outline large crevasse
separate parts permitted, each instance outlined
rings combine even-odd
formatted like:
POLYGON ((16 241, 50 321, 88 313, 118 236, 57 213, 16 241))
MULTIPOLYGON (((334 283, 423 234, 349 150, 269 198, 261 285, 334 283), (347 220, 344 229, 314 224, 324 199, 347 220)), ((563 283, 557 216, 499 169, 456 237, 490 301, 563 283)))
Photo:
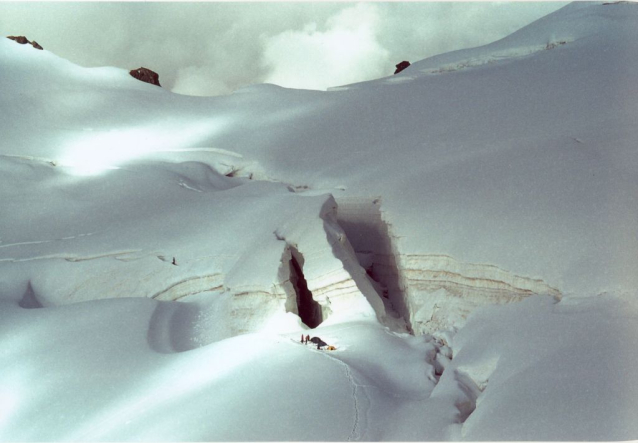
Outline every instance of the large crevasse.
POLYGON ((479 306, 490 304, 502 304, 521 300, 532 295, 544 295, 560 298, 561 292, 541 280, 518 275, 490 264, 464 263, 448 255, 434 254, 403 254, 398 247, 397 237, 392 233, 392 227, 383 211, 381 198, 351 198, 339 198, 338 221, 346 233, 361 264, 368 274, 380 287, 380 291, 391 308, 404 319, 409 328, 416 334, 428 333, 462 326, 470 313, 479 306))

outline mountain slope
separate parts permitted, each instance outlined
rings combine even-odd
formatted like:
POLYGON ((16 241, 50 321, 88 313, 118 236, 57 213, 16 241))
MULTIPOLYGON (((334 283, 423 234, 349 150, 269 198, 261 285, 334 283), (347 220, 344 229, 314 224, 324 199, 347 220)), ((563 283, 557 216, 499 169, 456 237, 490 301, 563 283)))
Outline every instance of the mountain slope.
POLYGON ((574 3, 493 44, 421 60, 396 76, 318 93, 257 84, 221 98, 184 97, 140 82, 115 68, 84 69, 47 52, 0 40, 0 132, 0 360, 6 369, 0 376, 0 437, 4 440, 322 440, 633 439, 638 433, 633 420, 638 382, 630 369, 635 363, 638 233, 638 92, 634 79, 638 70, 638 7, 632 4, 574 3), (323 352, 299 343, 300 334, 318 335, 338 350, 323 352))
MULTIPOLYGON (((516 277, 540 281, 563 294, 595 294, 607 291, 634 291, 637 282, 632 262, 638 254, 636 194, 638 190, 635 116, 638 111, 633 77, 636 71, 636 8, 631 4, 586 4, 574 3, 489 46, 439 56, 417 63, 397 76, 326 93, 288 90, 268 85, 249 87, 228 97, 209 99, 178 96, 133 80, 122 71, 104 69, 86 70, 47 54, 4 41, 3 108, 23 110, 4 119, 2 153, 48 159, 60 165, 76 165, 81 172, 90 173, 142 157, 173 161, 193 160, 207 163, 221 173, 269 179, 333 194, 345 214, 348 201, 371 202, 379 197, 379 210, 389 227, 399 290, 391 291, 396 304, 405 303, 414 317, 426 295, 408 288, 420 285, 451 292, 447 285, 429 281, 429 255, 446 255, 461 266, 492 265, 514 274, 503 283, 510 285, 516 277), (415 262, 424 276, 406 276, 409 257, 424 257, 415 262)), ((364 253, 375 245, 364 245, 357 252, 364 253)), ((440 313, 442 324, 452 324, 440 313)))

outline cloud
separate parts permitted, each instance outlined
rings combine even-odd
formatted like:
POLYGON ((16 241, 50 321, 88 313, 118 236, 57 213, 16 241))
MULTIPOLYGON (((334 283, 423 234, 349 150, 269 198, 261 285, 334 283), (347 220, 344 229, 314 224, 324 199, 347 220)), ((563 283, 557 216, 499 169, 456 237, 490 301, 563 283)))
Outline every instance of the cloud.
POLYGON ((270 71, 265 80, 282 86, 297 88, 322 89, 332 86, 376 78, 384 75, 389 61, 389 51, 381 46, 377 38, 377 30, 380 19, 377 7, 373 4, 359 4, 346 8, 327 20, 325 31, 318 30, 315 22, 308 23, 301 31, 288 31, 263 39, 265 47, 262 62, 270 71))
POLYGON ((216 95, 228 93, 244 85, 269 81, 286 87, 324 88, 393 74, 395 64, 403 60, 416 61, 442 52, 489 43, 560 7, 561 3, 543 2, 492 3, 474 2, 392 2, 355 4, 332 2, 302 3, 155 2, 0 2, 0 31, 6 35, 26 35, 58 55, 82 66, 116 66, 127 70, 144 66, 159 72, 162 86, 177 92, 195 95, 216 95))
POLYGON ((180 94, 198 96, 209 96, 230 94, 234 91, 221 79, 219 79, 213 68, 206 66, 190 66, 178 69, 172 92, 180 94))

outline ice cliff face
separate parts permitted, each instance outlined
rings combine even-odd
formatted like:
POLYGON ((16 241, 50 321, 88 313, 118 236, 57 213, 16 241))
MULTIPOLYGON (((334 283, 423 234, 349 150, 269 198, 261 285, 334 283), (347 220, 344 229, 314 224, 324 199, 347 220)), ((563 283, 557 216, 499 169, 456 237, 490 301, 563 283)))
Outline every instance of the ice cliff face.
POLYGON ((419 334, 460 327, 471 312, 479 306, 491 304, 503 304, 520 300, 532 295, 545 295, 557 298, 561 297, 560 291, 547 285, 544 281, 517 275, 489 264, 462 263, 447 255, 429 254, 405 254, 396 246, 401 242, 392 232, 392 226, 384 219, 388 216, 381 211, 381 198, 343 198, 339 202, 338 220, 346 232, 362 265, 372 279, 380 285, 380 291, 398 314, 402 316, 414 333, 419 334))
POLYGON ((484 305, 503 304, 519 301, 532 295, 545 295, 560 299, 561 295, 560 291, 547 285, 544 281, 516 275, 492 265, 483 264, 463 263, 444 255, 406 255, 399 258, 400 270, 404 286, 408 288, 406 298, 412 326, 416 333, 431 332, 461 327, 473 309, 484 305))

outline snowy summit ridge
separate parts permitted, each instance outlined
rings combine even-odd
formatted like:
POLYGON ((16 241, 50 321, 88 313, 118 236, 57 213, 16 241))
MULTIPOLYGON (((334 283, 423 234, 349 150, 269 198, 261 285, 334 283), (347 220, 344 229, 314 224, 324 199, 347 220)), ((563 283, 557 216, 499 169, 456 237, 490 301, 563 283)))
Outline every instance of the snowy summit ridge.
POLYGON ((45 50, 37 51, 4 38, 0 43, 0 133, 0 363, 0 440, 206 440, 626 440, 638 437, 635 407, 638 316, 636 258, 638 254, 638 88, 638 8, 635 4, 575 2, 495 43, 420 60, 395 76, 319 92, 255 84, 223 98, 184 97, 133 79, 125 69, 79 67, 45 50), (337 349, 329 351, 300 343, 300 335, 317 336, 337 349))

